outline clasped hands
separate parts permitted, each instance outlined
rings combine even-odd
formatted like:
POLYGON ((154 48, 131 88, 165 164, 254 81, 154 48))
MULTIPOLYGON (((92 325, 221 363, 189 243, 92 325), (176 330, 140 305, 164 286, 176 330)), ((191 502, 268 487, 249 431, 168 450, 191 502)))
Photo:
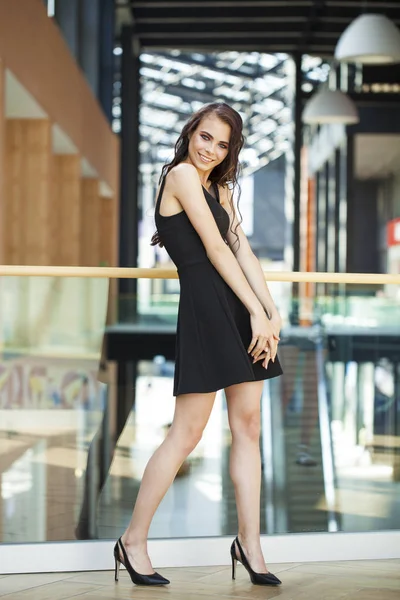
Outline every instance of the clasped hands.
POLYGON ((251 316, 252 339, 247 351, 253 357, 253 364, 262 360, 262 366, 266 369, 270 360, 274 362, 276 357, 278 344, 280 340, 281 319, 278 312, 274 313, 270 319, 265 312, 251 316))

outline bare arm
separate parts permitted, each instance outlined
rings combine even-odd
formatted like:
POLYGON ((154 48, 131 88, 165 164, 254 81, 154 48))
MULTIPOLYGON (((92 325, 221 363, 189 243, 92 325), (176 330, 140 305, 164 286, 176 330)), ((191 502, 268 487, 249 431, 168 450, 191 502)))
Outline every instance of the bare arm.
POLYGON ((253 338, 248 350, 256 359, 274 336, 269 322, 266 316, 262 305, 249 284, 238 262, 230 249, 225 243, 221 236, 210 209, 205 199, 198 174, 195 168, 191 164, 181 163, 170 171, 168 175, 168 182, 170 191, 178 200, 201 239, 203 243, 210 261, 225 281, 242 302, 250 313, 252 328, 253 338))
POLYGON ((227 236, 227 240, 249 284, 262 305, 268 314, 274 326, 274 333, 278 338, 281 325, 280 316, 272 298, 259 261, 252 251, 246 236, 238 222, 237 217, 229 202, 229 195, 231 192, 226 188, 220 188, 220 195, 221 203, 230 216, 231 224, 227 236))

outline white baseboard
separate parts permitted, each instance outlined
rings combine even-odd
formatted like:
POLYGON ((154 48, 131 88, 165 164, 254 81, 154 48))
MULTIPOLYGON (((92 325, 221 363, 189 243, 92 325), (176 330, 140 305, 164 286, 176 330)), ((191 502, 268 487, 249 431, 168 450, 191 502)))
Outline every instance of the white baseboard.
MULTIPOLYGON (((262 536, 262 544, 265 556, 269 564, 293 562, 338 561, 400 558, 400 530, 386 532, 354 533, 318 533, 262 536)), ((47 572, 66 572, 114 569, 113 546, 115 541, 76 541, 72 542, 52 542, 36 544, 0 544, 0 574, 47 572)), ((228 565, 231 560, 229 551, 233 536, 229 537, 149 540, 149 553, 155 568, 228 565)))

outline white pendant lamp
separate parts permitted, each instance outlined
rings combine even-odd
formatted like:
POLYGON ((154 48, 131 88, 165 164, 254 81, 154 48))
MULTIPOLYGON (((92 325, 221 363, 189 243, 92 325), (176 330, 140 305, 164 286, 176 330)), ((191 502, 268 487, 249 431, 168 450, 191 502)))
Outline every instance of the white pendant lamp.
POLYGON ((359 118, 357 108, 353 101, 345 94, 338 90, 331 90, 326 87, 315 93, 306 104, 302 117, 303 122, 310 124, 354 124, 359 122, 359 118))
POLYGON ((336 46, 335 53, 335 57, 338 61, 345 62, 356 62, 364 64, 384 64, 400 62, 400 32, 396 25, 384 15, 374 14, 362 14, 349 24, 341 36, 336 46))

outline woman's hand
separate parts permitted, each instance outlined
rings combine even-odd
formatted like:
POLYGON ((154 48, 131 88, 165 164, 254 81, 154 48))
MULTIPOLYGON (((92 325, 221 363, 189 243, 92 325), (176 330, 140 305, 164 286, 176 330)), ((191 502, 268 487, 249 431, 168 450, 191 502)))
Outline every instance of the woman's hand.
POLYGON ((267 315, 267 319, 273 332, 273 347, 275 350, 273 356, 272 354, 269 343, 265 350, 260 353, 254 359, 253 364, 262 360, 264 365, 262 365, 265 369, 268 367, 269 359, 275 361, 276 353, 278 344, 280 340, 280 332, 282 325, 282 320, 278 312, 279 311, 275 311, 270 320, 267 315))
POLYGON ((247 351, 253 358, 253 364, 259 360, 261 360, 260 356, 265 354, 263 366, 267 366, 270 359, 274 361, 276 356, 278 340, 275 335, 277 330, 278 323, 272 324, 272 319, 269 320, 264 310, 260 310, 260 311, 250 316, 252 335, 252 339, 247 351))
POLYGON ((271 325, 273 329, 273 334, 276 340, 279 342, 280 338, 280 331, 282 327, 282 320, 278 312, 279 311, 275 311, 272 316, 270 320, 271 325))
POLYGON ((262 366, 266 369, 267 369, 270 359, 270 353, 268 352, 264 352, 259 355, 258 359, 253 362, 256 362, 263 361, 262 366))

